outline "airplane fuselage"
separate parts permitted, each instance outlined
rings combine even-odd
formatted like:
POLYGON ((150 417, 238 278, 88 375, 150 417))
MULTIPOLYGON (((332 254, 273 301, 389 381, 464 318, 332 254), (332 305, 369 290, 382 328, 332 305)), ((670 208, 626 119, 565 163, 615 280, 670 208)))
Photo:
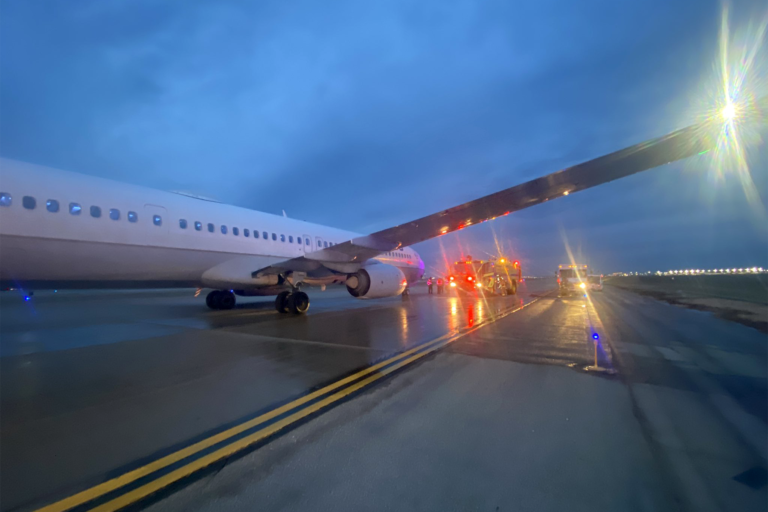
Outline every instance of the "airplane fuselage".
MULTIPOLYGON (((3 286, 27 288, 170 287, 207 286, 203 277, 208 270, 230 261, 242 259, 252 271, 361 236, 347 231, 225 204, 79 174, 3 159, 0 187, 0 280, 3 286)), ((424 265, 415 250, 405 248, 380 255, 375 260, 399 267, 409 282, 417 281, 423 273, 424 265)), ((252 286, 251 290, 271 293, 269 287, 252 286)))

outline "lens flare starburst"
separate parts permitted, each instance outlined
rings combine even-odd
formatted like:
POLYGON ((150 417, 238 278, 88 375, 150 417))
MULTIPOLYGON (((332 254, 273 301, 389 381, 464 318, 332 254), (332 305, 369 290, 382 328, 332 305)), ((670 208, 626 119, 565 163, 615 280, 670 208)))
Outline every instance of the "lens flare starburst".
POLYGON ((703 88, 704 94, 698 95, 699 103, 694 106, 698 120, 705 120, 712 131, 708 136, 717 138, 706 158, 711 167, 711 178, 715 182, 735 176, 739 179, 748 203, 762 212, 764 208, 752 178, 747 151, 748 147, 761 147, 761 128, 765 120, 760 117, 765 115, 765 96, 768 92, 768 85, 764 41, 768 24, 768 12, 759 21, 732 33, 730 28, 728 7, 724 7, 719 36, 719 52, 711 74, 705 79, 703 88))

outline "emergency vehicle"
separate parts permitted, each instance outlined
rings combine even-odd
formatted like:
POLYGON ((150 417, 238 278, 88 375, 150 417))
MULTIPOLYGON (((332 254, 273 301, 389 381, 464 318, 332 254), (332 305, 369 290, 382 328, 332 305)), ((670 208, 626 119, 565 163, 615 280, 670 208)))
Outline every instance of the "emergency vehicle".
POLYGON ((585 294, 587 287, 588 265, 560 265, 557 274, 557 280, 559 287, 559 296, 567 296, 577 294, 585 294))
POLYGON ((446 277, 450 288, 471 291, 475 290, 503 295, 516 295, 518 284, 522 279, 522 271, 519 261, 510 261, 505 258, 492 258, 488 261, 478 260, 473 260, 470 255, 453 264, 452 272, 446 277))

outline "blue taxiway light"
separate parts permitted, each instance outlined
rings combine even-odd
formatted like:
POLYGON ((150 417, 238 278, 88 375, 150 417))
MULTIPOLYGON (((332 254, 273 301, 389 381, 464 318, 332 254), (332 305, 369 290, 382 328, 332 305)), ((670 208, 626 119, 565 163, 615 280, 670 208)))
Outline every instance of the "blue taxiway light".
POLYGON ((31 300, 30 299, 30 297, 28 296, 24 296, 24 300, 27 301, 31 300))
POLYGON ((592 336, 594 340, 598 340, 599 339, 599 335, 596 333, 595 332, 592 336))

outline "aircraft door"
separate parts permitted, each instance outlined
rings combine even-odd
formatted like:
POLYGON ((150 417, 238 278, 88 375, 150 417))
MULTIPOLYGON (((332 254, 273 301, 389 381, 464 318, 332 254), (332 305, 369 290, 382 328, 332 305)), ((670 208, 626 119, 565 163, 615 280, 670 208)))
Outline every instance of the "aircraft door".
POLYGON ((312 242, 312 238, 310 235, 304 234, 302 237, 301 244, 302 252, 307 253, 311 252, 313 251, 312 242))
POLYGON ((145 204, 143 211, 143 218, 137 219, 140 225, 146 226, 145 230, 146 236, 145 241, 151 245, 166 245, 168 240, 169 225, 171 220, 165 208, 157 205, 145 204))

